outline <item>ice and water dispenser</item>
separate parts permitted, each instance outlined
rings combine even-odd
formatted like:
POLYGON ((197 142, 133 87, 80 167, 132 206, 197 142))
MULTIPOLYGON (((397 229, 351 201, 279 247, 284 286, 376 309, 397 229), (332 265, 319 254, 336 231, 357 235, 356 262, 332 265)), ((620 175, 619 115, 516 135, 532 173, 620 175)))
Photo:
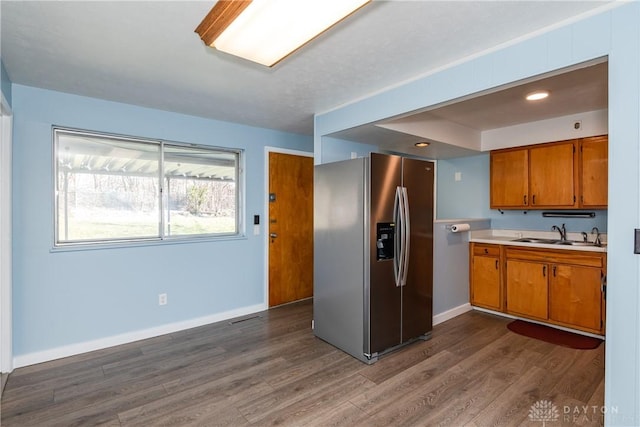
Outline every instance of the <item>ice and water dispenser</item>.
POLYGON ((376 240, 377 252, 376 259, 377 261, 393 259, 394 257, 394 245, 395 227, 395 223, 392 222, 376 223, 376 240))

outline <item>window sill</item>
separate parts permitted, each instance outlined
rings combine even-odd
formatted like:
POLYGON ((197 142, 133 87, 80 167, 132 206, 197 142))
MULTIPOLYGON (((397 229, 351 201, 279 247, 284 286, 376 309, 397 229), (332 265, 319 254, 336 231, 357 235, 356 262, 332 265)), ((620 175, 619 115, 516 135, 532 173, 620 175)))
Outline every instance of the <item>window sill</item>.
POLYGON ((111 249, 119 249, 141 247, 160 246, 182 244, 209 243, 244 240, 248 240, 247 234, 236 234, 238 235, 195 237, 186 237, 159 239, 152 239, 129 241, 125 241, 98 243, 75 243, 59 245, 53 245, 50 250, 51 253, 111 249))

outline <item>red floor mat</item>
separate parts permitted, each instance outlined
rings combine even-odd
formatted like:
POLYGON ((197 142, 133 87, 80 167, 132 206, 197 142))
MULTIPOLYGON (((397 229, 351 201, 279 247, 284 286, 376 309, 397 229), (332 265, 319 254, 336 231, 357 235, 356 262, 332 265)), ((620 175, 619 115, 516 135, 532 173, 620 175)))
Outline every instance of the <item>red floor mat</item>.
POLYGON ((554 344, 576 349, 595 349, 602 343, 601 339, 591 337, 569 332, 546 326, 519 320, 515 320, 507 325, 508 329, 521 335, 545 341, 554 344))

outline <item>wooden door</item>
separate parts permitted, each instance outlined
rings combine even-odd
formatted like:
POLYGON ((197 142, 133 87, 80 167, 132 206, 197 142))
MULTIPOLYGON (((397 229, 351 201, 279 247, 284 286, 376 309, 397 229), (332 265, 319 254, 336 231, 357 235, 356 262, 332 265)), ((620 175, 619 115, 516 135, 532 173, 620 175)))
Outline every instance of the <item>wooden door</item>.
POLYGON ((549 289, 549 318, 566 326, 573 327, 595 333, 601 333, 602 323, 602 303, 603 298, 600 285, 602 273, 600 268, 568 265, 552 265, 549 289))
POLYGON ((575 195, 576 191, 577 171, 574 153, 575 142, 569 141, 564 143, 547 144, 543 146, 530 148, 529 156, 530 160, 530 207, 555 207, 564 208, 577 206, 575 195))
POLYGON ((476 305, 497 310, 501 310, 500 277, 499 258, 487 256, 474 256, 472 263, 472 291, 471 299, 472 305, 476 305))
POLYGON ((528 206, 528 150, 524 149, 516 150, 492 151, 490 155, 490 200, 491 208, 515 208, 528 206))
POLYGON ((581 205, 584 207, 599 207, 606 208, 608 204, 608 135, 582 139, 580 153, 581 161, 580 165, 581 205))
POLYGON ((548 318, 548 273, 549 266, 544 263, 513 260, 507 260, 506 281, 507 303, 507 312, 515 314, 522 315, 539 319, 544 320, 548 318))
POLYGON ((278 153, 269 153, 269 217, 268 221, 269 243, 269 307, 311 297, 313 292, 313 158, 309 157, 278 153))

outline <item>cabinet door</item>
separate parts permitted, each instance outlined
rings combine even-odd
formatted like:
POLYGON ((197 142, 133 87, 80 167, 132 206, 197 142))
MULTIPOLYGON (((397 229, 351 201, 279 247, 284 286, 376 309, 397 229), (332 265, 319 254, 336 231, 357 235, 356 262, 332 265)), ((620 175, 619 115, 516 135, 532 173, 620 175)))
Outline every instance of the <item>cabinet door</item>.
POLYGON ((520 150, 496 151, 490 153, 490 200, 491 208, 513 208, 524 207, 528 205, 528 150, 522 149, 520 150))
POLYGON ((602 302, 601 281, 602 273, 600 268, 566 265, 553 265, 549 285, 549 318, 564 325, 592 332, 600 333, 602 328, 602 302))
POLYGON ((500 270, 499 266, 500 262, 498 257, 478 256, 474 256, 472 262, 471 304, 497 310, 502 310, 500 286, 500 270))
POLYGON ((549 144, 539 147, 530 148, 530 200, 529 204, 531 208, 541 207, 559 207, 564 208, 577 206, 575 196, 577 171, 574 156, 574 141, 554 144, 549 144))
POLYGON ((598 137, 586 138, 581 141, 581 173, 580 177, 581 189, 581 205, 584 207, 606 207, 608 203, 608 136, 600 136, 598 137))
POLYGON ((516 260, 507 260, 506 277, 507 307, 507 312, 515 314, 544 320, 548 319, 548 265, 544 263, 532 262, 516 260))

